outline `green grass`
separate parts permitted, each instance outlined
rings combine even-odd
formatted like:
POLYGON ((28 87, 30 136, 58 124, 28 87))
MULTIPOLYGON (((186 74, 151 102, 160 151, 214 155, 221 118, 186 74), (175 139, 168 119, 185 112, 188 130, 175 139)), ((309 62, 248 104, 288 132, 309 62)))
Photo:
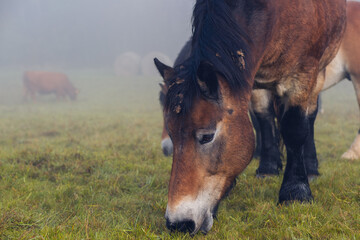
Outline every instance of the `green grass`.
MULTIPOLYGON (((57 103, 54 96, 42 97, 35 103, 21 103, 21 71, 7 69, 0 72, 0 239, 190 239, 189 234, 171 233, 165 227, 164 215, 167 201, 167 187, 171 166, 171 159, 163 156, 160 147, 160 136, 162 128, 162 118, 158 100, 158 78, 119 78, 104 70, 69 71, 69 77, 82 90, 77 103, 65 102, 57 103)), ((319 116, 316 123, 316 141, 322 175, 312 182, 311 186, 315 201, 311 204, 292 204, 288 206, 277 206, 277 200, 282 177, 255 179, 255 171, 258 163, 255 159, 238 178, 237 184, 227 199, 222 201, 214 226, 206 236, 200 233, 194 239, 360 239, 360 160, 348 161, 340 159, 341 154, 350 146, 359 126, 359 114, 351 84, 345 82, 325 93, 323 100, 325 113, 319 116)))

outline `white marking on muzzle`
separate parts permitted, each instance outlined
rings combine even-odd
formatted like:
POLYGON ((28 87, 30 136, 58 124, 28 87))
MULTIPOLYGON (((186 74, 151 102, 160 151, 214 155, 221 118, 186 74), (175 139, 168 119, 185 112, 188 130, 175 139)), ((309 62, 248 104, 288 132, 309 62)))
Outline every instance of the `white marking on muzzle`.
POLYGON ((165 218, 171 223, 174 224, 181 222, 188 221, 194 221, 195 225, 195 230, 191 233, 194 234, 200 230, 206 234, 211 228, 213 224, 213 210, 220 200, 225 181, 216 177, 210 177, 210 179, 206 181, 206 187, 200 191, 196 197, 187 196, 182 199, 177 206, 170 208, 169 203, 166 210, 165 218))

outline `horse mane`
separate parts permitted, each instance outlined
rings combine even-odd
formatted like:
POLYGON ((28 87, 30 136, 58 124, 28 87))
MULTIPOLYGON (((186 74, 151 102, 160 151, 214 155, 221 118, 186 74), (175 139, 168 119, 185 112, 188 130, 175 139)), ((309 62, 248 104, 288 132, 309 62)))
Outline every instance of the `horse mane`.
POLYGON ((180 64, 190 57, 191 52, 192 42, 191 37, 185 44, 180 51, 176 59, 175 58, 174 66, 176 66, 180 64))
POLYGON ((224 1, 216 0, 197 0, 194 8, 192 20, 192 45, 190 57, 180 64, 175 66, 175 73, 168 83, 169 87, 165 103, 165 108, 178 114, 180 113, 184 114, 189 111, 195 98, 201 95, 200 89, 197 83, 197 72, 198 68, 202 62, 207 62, 213 65, 215 71, 223 75, 233 92, 237 92, 241 89, 251 89, 250 83, 247 80, 250 75, 250 71, 252 64, 249 48, 250 39, 244 30, 240 28, 235 19, 232 12, 233 5, 230 5, 224 1))

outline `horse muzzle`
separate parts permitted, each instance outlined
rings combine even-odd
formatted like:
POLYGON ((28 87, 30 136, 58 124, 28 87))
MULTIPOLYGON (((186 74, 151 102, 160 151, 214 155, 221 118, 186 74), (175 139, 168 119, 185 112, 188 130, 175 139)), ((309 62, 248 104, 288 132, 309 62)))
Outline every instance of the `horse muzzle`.
POLYGON ((183 206, 179 206, 175 212, 169 211, 169 208, 167 208, 165 216, 167 228, 171 231, 189 232, 191 235, 195 235, 199 230, 205 234, 210 230, 213 224, 213 215, 211 209, 205 209, 196 207, 196 204, 181 204, 189 207, 183 206))

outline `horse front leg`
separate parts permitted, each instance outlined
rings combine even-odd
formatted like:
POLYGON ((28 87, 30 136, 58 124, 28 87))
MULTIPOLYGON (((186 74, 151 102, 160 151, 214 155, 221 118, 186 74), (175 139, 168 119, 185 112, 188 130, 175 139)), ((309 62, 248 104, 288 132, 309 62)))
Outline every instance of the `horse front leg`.
POLYGON ((312 195, 309 184, 304 159, 304 148, 307 138, 311 137, 310 130, 310 121, 305 111, 304 112, 300 106, 290 106, 281 120, 281 132, 286 147, 287 155, 287 161, 284 176, 279 195, 279 203, 296 200, 300 201, 300 202, 312 200, 312 195))
MULTIPOLYGON (((359 128, 357 135, 354 140, 352 144, 348 150, 341 156, 341 158, 346 159, 352 160, 359 159, 360 157, 360 130, 359 128)), ((360 72, 358 75, 352 74, 350 75, 355 91, 359 108, 360 110, 360 72)))
POLYGON ((315 144, 314 137, 314 125, 315 121, 318 111, 319 101, 319 97, 318 99, 316 109, 311 115, 310 113, 308 117, 309 127, 309 133, 306 139, 304 146, 304 159, 308 178, 310 179, 320 175, 318 169, 318 162, 315 144))
POLYGON ((261 146, 260 161, 258 169, 256 171, 256 176, 261 177, 268 175, 278 175, 281 168, 282 170, 282 165, 280 156, 279 145, 278 130, 275 123, 274 98, 270 91, 261 89, 256 89, 258 90, 253 90, 252 99, 252 105, 254 113, 259 124, 259 128, 261 137, 261 146))

